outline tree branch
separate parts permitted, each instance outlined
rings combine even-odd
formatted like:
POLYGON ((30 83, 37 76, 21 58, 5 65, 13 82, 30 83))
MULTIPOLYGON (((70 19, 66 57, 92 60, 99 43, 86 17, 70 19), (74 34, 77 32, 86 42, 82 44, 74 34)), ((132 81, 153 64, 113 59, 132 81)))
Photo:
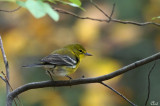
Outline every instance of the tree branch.
POLYGON ((108 14, 107 14, 94 3, 95 4, 92 3, 97 9, 105 15, 108 19, 100 19, 88 17, 83 17, 76 14, 72 12, 64 10, 64 9, 57 8, 53 6, 52 7, 54 10, 60 13, 70 15, 77 18, 81 19, 90 20, 101 22, 105 22, 110 23, 111 22, 123 24, 128 24, 140 26, 150 25, 154 25, 160 27, 160 24, 159 23, 149 22, 142 22, 128 21, 121 20, 112 18, 113 13, 115 8, 115 4, 113 4, 113 8, 112 9, 110 17, 108 14))
POLYGON ((105 80, 108 80, 124 73, 131 70, 148 63, 158 59, 160 58, 160 53, 157 53, 153 55, 143 59, 130 64, 116 71, 109 74, 97 77, 90 78, 86 78, 78 79, 67 81, 49 81, 35 82, 29 83, 19 87, 13 91, 9 94, 7 99, 8 103, 7 101, 7 106, 11 106, 12 104, 13 99, 20 94, 28 90, 33 89, 49 87, 54 87, 52 86, 56 87, 67 86, 83 84, 94 83, 99 83, 105 80))
MULTIPOLYGON (((7 59, 3 46, 3 44, 1 36, 0 37, 0 48, 2 53, 3 59, 5 65, 6 73, 6 79, 7 77, 6 81, 6 83, 8 79, 9 82, 9 67, 7 59)), ((7 97, 10 91, 10 87, 8 83, 7 82, 6 84, 6 93, 7 97)), ((6 102, 7 102, 7 101, 6 100, 6 102)))

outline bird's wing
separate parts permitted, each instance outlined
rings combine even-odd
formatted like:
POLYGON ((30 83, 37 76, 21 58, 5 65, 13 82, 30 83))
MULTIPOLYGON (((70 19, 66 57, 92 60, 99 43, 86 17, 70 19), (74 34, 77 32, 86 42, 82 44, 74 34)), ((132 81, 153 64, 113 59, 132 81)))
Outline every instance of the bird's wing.
POLYGON ((71 66, 72 66, 77 64, 77 62, 75 58, 71 58, 70 56, 58 54, 52 54, 48 56, 47 56, 42 59, 41 58, 41 62, 42 62, 46 64, 60 65, 71 66))

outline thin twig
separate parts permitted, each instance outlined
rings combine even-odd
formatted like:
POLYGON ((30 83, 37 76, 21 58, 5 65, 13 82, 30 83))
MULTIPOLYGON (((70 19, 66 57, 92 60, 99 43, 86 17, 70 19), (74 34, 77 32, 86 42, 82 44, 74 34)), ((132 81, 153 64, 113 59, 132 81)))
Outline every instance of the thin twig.
POLYGON ((148 82, 148 92, 147 97, 145 102, 145 106, 147 106, 148 100, 149 100, 150 92, 150 79, 151 73, 153 70, 156 64, 156 61, 155 61, 148 74, 148 78, 147 76, 148 82))
POLYGON ((91 0, 90 1, 93 6, 94 6, 101 12, 108 18, 109 21, 111 17, 106 13, 95 3, 91 0))
POLYGON ((35 82, 29 83, 21 86, 16 89, 9 94, 7 100, 8 102, 7 106, 11 106, 12 104, 13 99, 20 94, 28 90, 33 89, 48 87, 58 87, 67 86, 76 85, 92 83, 97 83, 102 82, 102 81, 111 79, 122 74, 132 70, 143 65, 153 61, 156 60, 158 60, 160 57, 160 53, 157 53, 153 55, 148 57, 135 62, 123 67, 120 69, 113 72, 109 74, 97 77, 89 78, 73 79, 75 80, 69 81, 49 81, 35 82))
MULTIPOLYGON (((1 36, 0 37, 0 46, 3 58, 4 63, 5 65, 6 73, 6 77, 8 80, 9 82, 9 66, 5 52, 3 46, 3 44, 1 36)), ((10 87, 8 83, 6 83, 6 95, 8 95, 10 91, 10 87)))
POLYGON ((133 106, 137 106, 133 103, 128 99, 120 93, 111 87, 106 84, 102 82, 100 82, 100 83, 108 88, 113 91, 120 96, 129 103, 133 106))
POLYGON ((111 18, 114 12, 115 8, 115 4, 114 2, 112 9, 110 16, 110 18, 111 18))
POLYGON ((0 74, 0 78, 6 83, 7 83, 5 78, 1 75, 0 74))
MULTIPOLYGON (((13 91, 13 89, 6 76, 4 72, 3 71, 1 72, 5 78, 6 82, 6 84, 7 82, 10 87, 11 91, 13 91)), ((14 102, 16 106, 18 106, 16 100, 14 98, 14 102)), ((17 96, 18 101, 21 103, 19 97, 17 96)))
POLYGON ((8 80, 8 79, 3 71, 1 71, 1 72, 5 78, 6 81, 10 87, 10 88, 13 92, 13 89, 10 84, 8 80))
POLYGON ((20 6, 15 9, 11 10, 0 10, 0 12, 15 12, 21 8, 20 6))
POLYGON ((160 27, 160 24, 159 23, 149 22, 141 22, 127 21, 116 19, 111 18, 111 20, 110 21, 107 19, 100 19, 88 17, 83 17, 76 14, 72 12, 64 10, 64 9, 57 8, 53 6, 52 7, 53 9, 58 12, 64 14, 70 15, 77 18, 87 20, 91 20, 101 22, 107 22, 108 24, 108 20, 110 22, 112 22, 124 24, 128 24, 140 26, 150 25, 154 25, 160 27))
POLYGON ((52 6, 53 9, 58 12, 64 14, 70 15, 80 19, 84 19, 96 21, 102 22, 106 22, 108 20, 104 19, 98 19, 87 17, 83 17, 69 11, 68 11, 58 8, 52 6))
POLYGON ((127 21, 120 20, 116 19, 113 19, 110 21, 119 23, 124 24, 130 24, 140 26, 150 25, 154 25, 160 27, 160 24, 158 23, 150 22, 146 22, 142 23, 144 22, 140 23, 142 22, 127 21))

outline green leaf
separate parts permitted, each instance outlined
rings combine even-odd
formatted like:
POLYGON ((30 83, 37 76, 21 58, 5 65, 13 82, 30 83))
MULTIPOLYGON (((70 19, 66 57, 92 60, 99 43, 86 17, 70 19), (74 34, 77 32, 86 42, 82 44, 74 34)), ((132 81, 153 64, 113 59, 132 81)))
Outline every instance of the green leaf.
POLYGON ((27 0, 26 2, 18 1, 16 3, 21 6, 28 9, 32 15, 36 18, 40 18, 46 15, 47 13, 53 20, 58 21, 59 19, 59 14, 54 10, 52 8, 48 3, 43 2, 43 0, 27 0))
POLYGON ((57 0, 57 2, 63 3, 63 4, 72 6, 73 7, 77 7, 83 10, 84 12, 85 10, 85 9, 78 5, 74 3, 68 2, 61 0, 57 0))
POLYGON ((16 1, 17 4, 22 7, 26 7, 25 4, 25 2, 20 1, 16 1))
POLYGON ((66 3, 69 5, 73 7, 80 7, 76 4, 72 3, 66 3))
POLYGON ((158 17, 153 17, 152 20, 154 20, 158 17))
POLYGON ((153 17, 152 20, 159 19, 160 19, 160 16, 156 16, 158 17, 153 17))
POLYGON ((78 6, 79 8, 81 5, 81 1, 79 0, 69 0, 70 2, 78 6))
POLYGON ((40 18, 46 15, 46 12, 44 8, 43 7, 43 2, 42 1, 28 0, 27 0, 25 4, 27 9, 31 12, 31 14, 37 18, 40 18))
POLYGON ((73 7, 77 7, 84 11, 85 11, 85 9, 73 3, 66 3, 69 5, 73 7))
POLYGON ((47 0, 52 3, 56 3, 56 1, 54 0, 47 0))
POLYGON ((45 3, 44 2, 44 7, 46 11, 46 12, 53 20, 58 21, 59 19, 59 14, 54 10, 52 8, 49 4, 45 3))

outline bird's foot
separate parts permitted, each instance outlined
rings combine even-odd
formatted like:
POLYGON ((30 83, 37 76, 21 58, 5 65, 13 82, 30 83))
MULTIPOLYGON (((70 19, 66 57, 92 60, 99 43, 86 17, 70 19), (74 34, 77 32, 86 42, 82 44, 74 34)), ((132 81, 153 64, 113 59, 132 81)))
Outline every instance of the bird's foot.
POLYGON ((70 84, 70 89, 72 85, 71 84, 72 78, 70 76, 66 75, 67 78, 69 78, 70 84))

